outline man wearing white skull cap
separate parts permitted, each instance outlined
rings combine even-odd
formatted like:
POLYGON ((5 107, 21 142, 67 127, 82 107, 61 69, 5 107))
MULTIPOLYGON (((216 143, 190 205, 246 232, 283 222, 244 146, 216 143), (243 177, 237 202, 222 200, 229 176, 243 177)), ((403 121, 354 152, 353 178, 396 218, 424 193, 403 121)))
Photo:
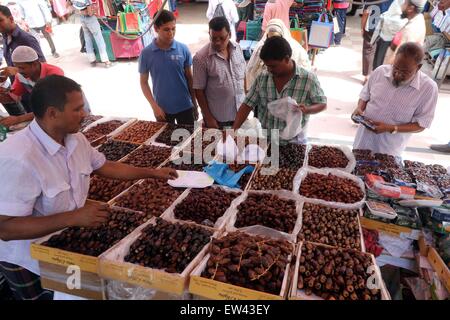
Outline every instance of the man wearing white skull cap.
POLYGON ((384 64, 391 64, 394 62, 395 54, 400 46, 405 43, 410 42, 414 42, 422 46, 423 46, 425 40, 426 30, 426 26, 424 17, 422 13, 427 0, 405 0, 402 6, 402 18, 406 18, 409 20, 404 27, 395 35, 390 47, 387 52, 385 57, 384 64))
MULTIPOLYGON (((14 66, 17 71, 15 75, 14 81, 9 92, 4 91, 0 93, 0 103, 8 103, 14 101, 20 101, 21 97, 26 93, 31 93, 32 89, 37 81, 50 75, 64 75, 63 70, 56 66, 40 62, 38 55, 33 48, 26 46, 19 46, 12 52, 12 59, 14 66)), ((0 121, 0 124, 9 127, 19 123, 30 121, 34 118, 33 112, 29 112, 19 116, 10 116, 5 118, 0 121)))

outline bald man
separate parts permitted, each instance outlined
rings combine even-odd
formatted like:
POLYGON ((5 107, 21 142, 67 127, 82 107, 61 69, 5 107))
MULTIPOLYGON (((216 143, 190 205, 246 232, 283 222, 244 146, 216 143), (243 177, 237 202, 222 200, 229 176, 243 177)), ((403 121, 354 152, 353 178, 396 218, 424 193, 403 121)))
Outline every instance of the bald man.
POLYGON ((423 48, 416 43, 408 42, 399 47, 393 65, 384 65, 379 67, 374 71, 361 92, 358 106, 353 114, 362 115, 374 125, 373 131, 360 125, 352 148, 359 149, 369 149, 376 153, 390 154, 394 156, 401 156, 412 133, 420 132, 430 127, 434 117, 438 94, 437 84, 428 76, 420 70, 424 56, 423 48))

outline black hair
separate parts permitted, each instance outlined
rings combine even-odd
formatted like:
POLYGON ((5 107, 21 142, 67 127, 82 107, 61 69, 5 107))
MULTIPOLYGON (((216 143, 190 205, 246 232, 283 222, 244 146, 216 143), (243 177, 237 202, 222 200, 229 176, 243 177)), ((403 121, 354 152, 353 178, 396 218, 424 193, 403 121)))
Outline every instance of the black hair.
POLYGON ((274 36, 267 39, 264 44, 261 50, 260 55, 261 60, 265 61, 270 60, 274 60, 281 61, 287 57, 291 58, 292 54, 292 50, 287 40, 282 37, 278 36, 274 36))
POLYGON ((231 31, 230 25, 228 21, 225 17, 221 16, 223 17, 216 17, 210 20, 209 25, 209 30, 218 31, 220 31, 224 29, 224 27, 229 34, 231 31))
POLYGON ((58 75, 50 75, 38 81, 34 87, 31 94, 31 99, 32 111, 37 118, 43 118, 47 110, 50 106, 54 107, 63 112, 67 101, 67 94, 76 91, 81 92, 81 86, 72 79, 58 75))
MULTIPOLYGON (((154 23, 156 27, 160 27, 165 24, 172 21, 176 21, 176 18, 174 14, 170 11, 166 10, 162 10, 161 14, 156 18, 155 23, 154 23)), ((154 19, 156 17, 157 13, 154 15, 154 19)))
POLYGON ((9 18, 10 16, 11 18, 12 14, 10 10, 7 6, 1 5, 0 6, 0 13, 1 13, 5 16, 9 18))
POLYGON ((425 56, 423 48, 418 44, 414 42, 406 42, 399 47, 397 53, 395 54, 400 55, 413 59, 418 65, 422 64, 423 60, 425 56))

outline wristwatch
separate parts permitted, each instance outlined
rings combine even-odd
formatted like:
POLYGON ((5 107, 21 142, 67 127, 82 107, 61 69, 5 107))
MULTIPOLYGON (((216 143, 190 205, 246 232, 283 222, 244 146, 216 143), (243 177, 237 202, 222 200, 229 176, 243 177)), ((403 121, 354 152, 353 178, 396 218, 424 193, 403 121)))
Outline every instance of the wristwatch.
POLYGON ((398 126, 396 125, 395 124, 394 129, 391 133, 391 134, 395 134, 398 133, 398 126))

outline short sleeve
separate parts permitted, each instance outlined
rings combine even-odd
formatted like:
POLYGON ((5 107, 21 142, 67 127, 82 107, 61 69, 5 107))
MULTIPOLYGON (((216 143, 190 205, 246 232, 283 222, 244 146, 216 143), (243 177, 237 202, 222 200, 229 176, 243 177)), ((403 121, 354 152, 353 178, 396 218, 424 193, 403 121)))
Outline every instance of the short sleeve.
POLYGON ((148 57, 149 53, 147 53, 147 50, 143 50, 140 55, 139 57, 138 66, 140 75, 141 74, 147 74, 150 72, 149 65, 149 61, 148 57))
POLYGON ((327 100, 324 93, 322 89, 319 81, 316 75, 312 73, 309 74, 310 80, 309 78, 310 84, 310 89, 308 94, 312 104, 326 104, 327 100))
POLYGON ((39 181, 34 176, 30 169, 17 160, 8 158, 0 158, 0 176, 2 177, 2 181, 6 181, 9 183, 0 183, 0 215, 21 217, 31 215, 36 201, 41 193, 41 186, 39 181))
POLYGON ((193 62, 193 88, 196 89, 203 90, 206 88, 208 75, 207 72, 206 60, 197 53, 194 57, 193 62))
POLYGON ((247 105, 253 109, 259 105, 261 100, 260 98, 259 87, 260 79, 261 75, 257 77, 246 96, 243 103, 247 105))
POLYGON ((412 122, 416 122, 423 128, 430 128, 433 120, 438 96, 438 90, 437 86, 435 82, 431 82, 430 86, 429 86, 428 90, 424 91, 422 95, 422 100, 418 108, 413 115, 412 122))
POLYGON ((374 82, 378 77, 378 74, 383 71, 381 70, 384 68, 380 67, 375 70, 374 70, 369 78, 369 79, 363 87, 363 88, 360 93, 359 98, 364 101, 366 102, 370 100, 370 90, 374 82))

